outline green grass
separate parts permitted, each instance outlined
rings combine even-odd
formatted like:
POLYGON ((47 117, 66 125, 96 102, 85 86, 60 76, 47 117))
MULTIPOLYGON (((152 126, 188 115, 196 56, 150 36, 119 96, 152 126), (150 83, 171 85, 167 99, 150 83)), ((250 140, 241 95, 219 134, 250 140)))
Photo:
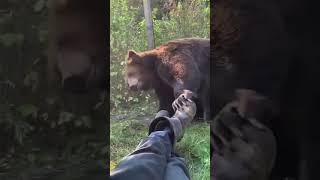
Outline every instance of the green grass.
MULTIPOLYGON (((181 141, 177 143, 176 150, 178 154, 186 159, 191 177, 192 180, 210 180, 210 138, 209 125, 203 122, 201 123, 194 123, 190 124, 185 133, 184 137, 181 141)), ((137 145, 143 138, 147 137, 148 126, 148 122, 144 120, 134 120, 130 119, 126 120, 111 120, 110 137, 110 169, 113 169, 116 164, 125 156, 134 150, 137 145)))

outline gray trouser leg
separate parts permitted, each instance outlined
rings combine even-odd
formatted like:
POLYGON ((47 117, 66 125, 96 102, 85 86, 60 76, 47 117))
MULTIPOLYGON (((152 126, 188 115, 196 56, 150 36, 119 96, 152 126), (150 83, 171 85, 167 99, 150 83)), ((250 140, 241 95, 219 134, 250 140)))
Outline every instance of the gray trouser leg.
MULTIPOLYGON (((119 164, 116 169, 112 172, 110 176, 112 180, 159 180, 163 180, 165 176, 167 176, 166 172, 168 169, 170 174, 172 174, 171 168, 167 168, 168 163, 172 162, 171 165, 173 169, 177 169, 176 174, 180 173, 183 178, 187 175, 182 172, 187 172, 186 167, 182 162, 175 159, 171 159, 172 145, 169 135, 167 131, 156 131, 151 133, 148 138, 142 141, 138 146, 135 151, 124 158, 119 164)), ((169 179, 177 179, 176 177, 169 179)))
POLYGON ((180 157, 171 157, 168 162, 168 164, 167 166, 164 180, 190 180, 188 170, 184 159, 180 157))

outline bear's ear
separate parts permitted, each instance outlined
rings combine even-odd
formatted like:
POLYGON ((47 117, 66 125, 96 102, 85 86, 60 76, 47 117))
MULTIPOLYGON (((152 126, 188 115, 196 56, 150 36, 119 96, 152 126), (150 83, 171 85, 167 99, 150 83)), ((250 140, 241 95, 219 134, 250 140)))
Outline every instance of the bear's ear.
POLYGON ((133 50, 129 50, 128 53, 128 58, 130 58, 137 55, 137 53, 133 50))
POLYGON ((139 63, 140 59, 140 56, 133 50, 129 50, 128 52, 128 56, 127 54, 128 58, 129 61, 128 62, 129 64, 134 63, 139 63))

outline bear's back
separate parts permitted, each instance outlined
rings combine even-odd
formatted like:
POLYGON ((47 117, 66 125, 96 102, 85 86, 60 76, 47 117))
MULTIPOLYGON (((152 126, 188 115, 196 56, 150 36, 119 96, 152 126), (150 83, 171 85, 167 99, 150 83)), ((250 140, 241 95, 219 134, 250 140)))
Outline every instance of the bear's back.
MULTIPOLYGON (((197 65, 201 67, 207 67, 209 66, 210 54, 210 41, 209 39, 201 38, 184 38, 180 39, 172 40, 158 47, 154 50, 154 52, 163 58, 160 59, 164 62, 161 63, 167 63, 163 61, 165 61, 169 60, 170 62, 170 57, 179 54, 183 54, 192 57, 192 61, 196 62, 197 65)), ((188 61, 191 59, 187 58, 189 59, 181 59, 184 61, 188 61)))
POLYGON ((210 41, 209 39, 201 38, 184 38, 180 39, 172 40, 164 44, 159 47, 160 48, 166 47, 168 51, 171 51, 179 49, 184 49, 193 50, 194 48, 198 48, 205 49, 209 51, 210 49, 210 41))

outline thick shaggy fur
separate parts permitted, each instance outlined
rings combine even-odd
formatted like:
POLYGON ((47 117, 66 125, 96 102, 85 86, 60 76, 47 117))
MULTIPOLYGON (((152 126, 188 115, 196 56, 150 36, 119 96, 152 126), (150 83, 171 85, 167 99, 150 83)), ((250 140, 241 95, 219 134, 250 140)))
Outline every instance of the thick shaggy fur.
POLYGON ((197 96, 199 111, 203 110, 207 120, 210 120, 210 102, 208 98, 210 92, 209 91, 210 84, 209 80, 210 72, 209 54, 210 50, 210 43, 208 39, 192 38, 185 38, 172 41, 162 45, 155 49, 139 53, 133 51, 129 51, 128 56, 127 72, 126 77, 129 86, 137 90, 143 90, 154 89, 160 102, 160 106, 159 109, 165 109, 172 113, 173 111, 171 106, 174 100, 186 89, 194 92, 197 96))

